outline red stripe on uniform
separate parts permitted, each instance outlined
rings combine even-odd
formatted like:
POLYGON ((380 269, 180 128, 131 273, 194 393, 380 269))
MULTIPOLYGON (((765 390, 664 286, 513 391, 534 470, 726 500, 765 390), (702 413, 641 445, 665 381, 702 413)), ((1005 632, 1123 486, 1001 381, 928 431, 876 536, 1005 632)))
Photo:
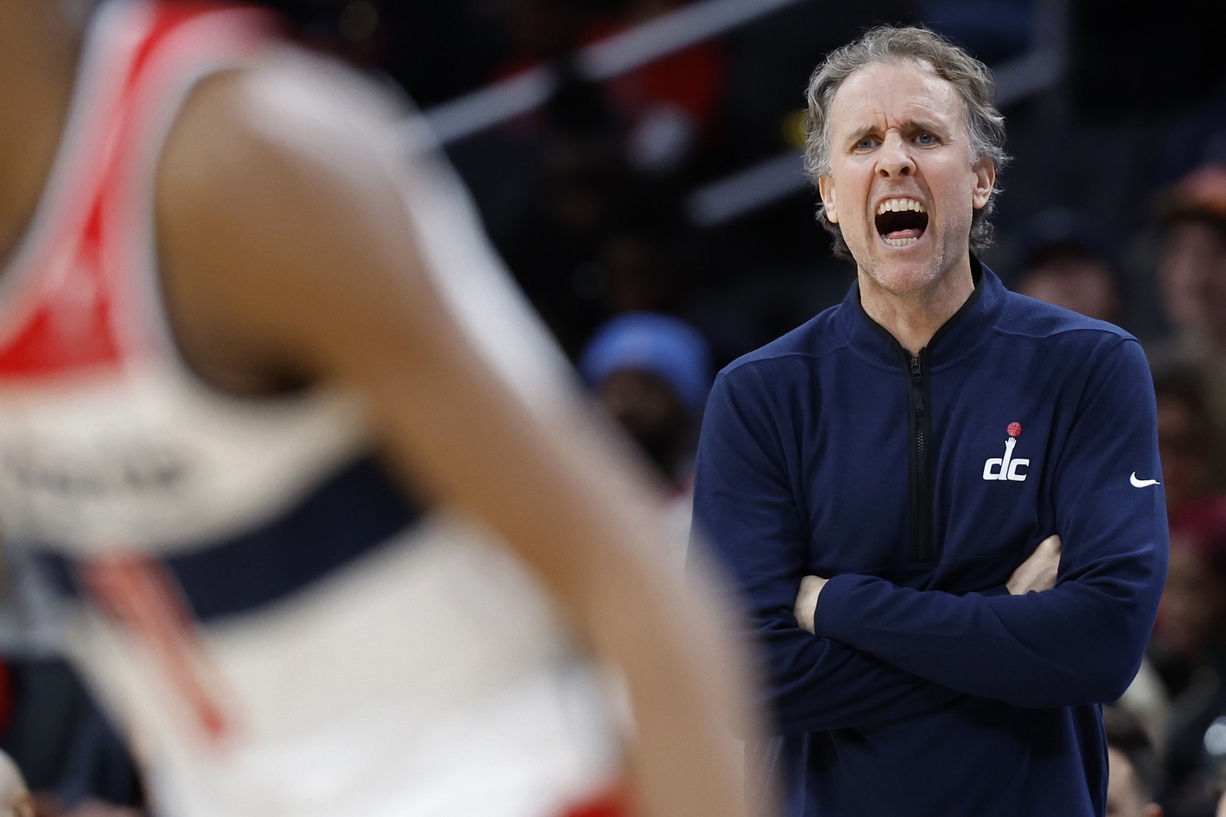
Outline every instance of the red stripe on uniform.
POLYGON ((573 807, 565 813, 562 817, 636 817, 631 807, 631 799, 627 788, 622 785, 616 785, 592 799, 573 807))
POLYGON ((209 663, 187 609, 171 578, 157 561, 140 554, 119 553, 87 562, 84 569, 83 579, 97 606, 143 643, 205 738, 212 743, 218 743, 233 730, 216 684, 210 682, 209 663))
POLYGON ((24 314, 22 324, 0 344, 0 378, 12 381, 52 378, 76 372, 115 369, 123 359, 124 349, 115 325, 117 282, 130 279, 132 271, 115 269, 114 240, 106 234, 116 207, 125 207, 128 203, 116 201, 117 177, 128 170, 123 165, 140 119, 135 109, 151 65, 162 52, 161 48, 181 27, 212 13, 223 13, 237 20, 239 15, 258 39, 272 29, 272 16, 247 7, 223 6, 208 2, 174 2, 156 4, 120 82, 121 91, 99 132, 90 136, 104 147, 94 171, 81 179, 87 199, 87 221, 62 238, 50 259, 44 261, 29 310, 24 314))

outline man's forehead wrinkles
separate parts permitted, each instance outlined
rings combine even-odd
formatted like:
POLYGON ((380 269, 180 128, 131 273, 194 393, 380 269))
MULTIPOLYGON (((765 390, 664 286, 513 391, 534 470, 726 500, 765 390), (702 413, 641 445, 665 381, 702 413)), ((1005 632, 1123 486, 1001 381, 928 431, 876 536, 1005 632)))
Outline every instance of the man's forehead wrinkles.
POLYGON ((961 119, 964 106, 952 84, 919 66, 883 62, 870 64, 852 73, 835 94, 830 115, 836 130, 847 131, 886 124, 890 126, 921 124, 940 125, 951 128, 961 119), (895 75, 889 78, 882 76, 884 71, 895 75), (903 69, 902 79, 895 71, 899 68, 903 69), (908 88, 904 90, 896 85, 899 81, 908 88))
POLYGON ((858 117, 850 114, 846 119, 845 128, 836 128, 856 137, 896 129, 907 132, 919 129, 944 133, 952 131, 953 125, 948 116, 944 116, 929 109, 924 109, 911 115, 892 117, 879 113, 858 117))

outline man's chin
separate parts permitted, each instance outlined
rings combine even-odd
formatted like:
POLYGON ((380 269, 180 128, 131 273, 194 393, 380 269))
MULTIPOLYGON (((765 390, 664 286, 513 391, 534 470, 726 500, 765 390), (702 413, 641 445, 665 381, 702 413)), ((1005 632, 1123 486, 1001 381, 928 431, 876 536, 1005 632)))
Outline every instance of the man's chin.
POLYGON ((929 253, 923 253, 874 259, 874 264, 866 272, 868 277, 876 288, 892 295, 905 296, 929 290, 939 276, 940 262, 929 253))

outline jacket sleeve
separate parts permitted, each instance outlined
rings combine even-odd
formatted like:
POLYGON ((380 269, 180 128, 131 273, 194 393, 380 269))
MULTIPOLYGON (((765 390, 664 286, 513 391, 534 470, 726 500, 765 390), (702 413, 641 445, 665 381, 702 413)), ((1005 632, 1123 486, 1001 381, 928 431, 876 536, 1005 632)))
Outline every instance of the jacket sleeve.
POLYGON ((1134 487, 1133 476, 1160 480, 1152 378, 1139 344, 1129 339, 1117 342, 1092 369, 1079 396, 1077 411, 1053 470, 1051 494, 1063 546, 1056 588, 1020 596, 973 594, 963 596, 901 588, 874 577, 847 575, 833 577, 822 591, 816 608, 815 629, 819 636, 841 640, 906 671, 965 692, 1036 709, 1119 699, 1136 673, 1153 624, 1165 577, 1168 537, 1163 489, 1157 484, 1134 487))
POLYGON ((867 727, 931 710, 958 696, 955 692, 830 638, 817 638, 797 625, 793 612, 795 598, 806 569, 809 537, 791 487, 781 434, 793 433, 765 405, 766 384, 757 382, 758 374, 741 366, 734 380, 721 373, 708 400, 696 464, 694 529, 738 590, 751 641, 764 664, 764 702, 781 734, 792 734, 848 727, 867 727))

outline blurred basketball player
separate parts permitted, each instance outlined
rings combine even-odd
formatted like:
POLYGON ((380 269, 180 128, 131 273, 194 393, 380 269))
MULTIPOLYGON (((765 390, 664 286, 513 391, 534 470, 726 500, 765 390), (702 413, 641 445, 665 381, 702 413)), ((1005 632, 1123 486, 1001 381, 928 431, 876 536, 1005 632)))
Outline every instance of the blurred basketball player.
POLYGON ((0 0, 0 508, 7 542, 40 551, 69 603, 74 652, 142 756, 158 811, 175 817, 293 815, 545 817, 623 813, 622 782, 648 815, 742 816, 732 749, 720 732, 742 718, 735 651, 719 635, 721 610, 676 583, 650 556, 656 527, 645 483, 588 416, 562 361, 505 281, 458 186, 418 139, 405 156, 404 110, 349 73, 278 41, 264 12, 192 2, 0 0), (628 760, 593 664, 572 647, 572 636, 617 668, 629 687, 635 721, 628 760))
POLYGON ((23 776, 9 755, 0 750, 0 817, 34 817, 35 812, 33 799, 28 789, 23 776))

